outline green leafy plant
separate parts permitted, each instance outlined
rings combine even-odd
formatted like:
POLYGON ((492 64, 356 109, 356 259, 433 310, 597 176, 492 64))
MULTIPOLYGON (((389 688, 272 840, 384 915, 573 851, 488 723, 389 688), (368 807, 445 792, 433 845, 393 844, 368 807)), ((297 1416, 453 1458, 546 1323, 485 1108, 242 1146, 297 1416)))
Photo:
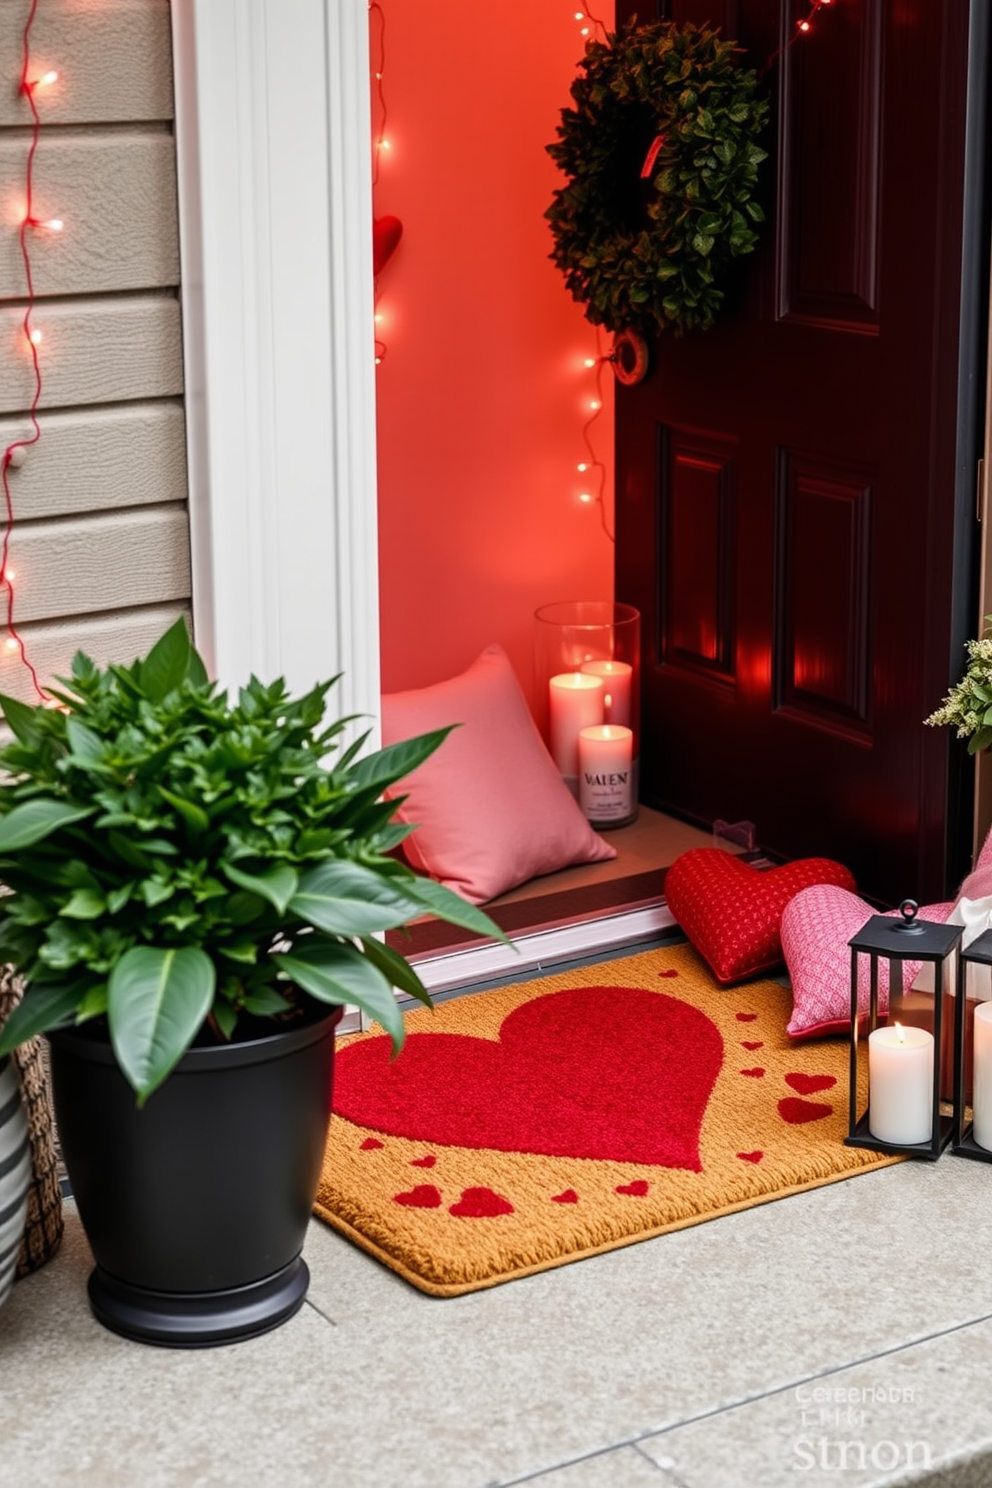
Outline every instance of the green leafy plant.
MULTIPOLYGON (((964 644, 970 661, 961 679, 950 689, 941 706, 923 721, 929 726, 954 726, 958 738, 968 738, 968 754, 973 754, 992 748, 992 637, 986 636, 980 639, 970 639, 964 644)), ((985 616, 986 626, 992 625, 992 616, 985 616)))
POLYGON ((758 94, 756 74, 737 65, 738 47, 712 30, 663 22, 637 27, 636 19, 604 42, 590 42, 571 92, 575 107, 562 111, 557 141, 546 148, 568 179, 546 213, 554 239, 553 258, 574 298, 586 305, 586 318, 615 332, 705 329, 713 323, 725 296, 719 281, 733 259, 753 251, 764 212, 755 197, 759 165, 767 154, 756 142, 768 118, 768 102, 758 94))
POLYGON ((408 962, 376 936, 428 913, 486 935, 503 935, 486 915, 437 883, 416 876, 390 853, 410 830, 390 823, 396 805, 381 796, 442 744, 446 729, 359 758, 364 737, 342 749, 341 733, 353 719, 323 724, 330 681, 293 700, 281 679, 268 686, 253 678, 233 702, 209 679, 180 619, 141 661, 101 669, 80 652, 50 707, 0 697, 14 739, 0 753, 0 882, 0 959, 14 963, 26 980, 25 996, 0 1036, 0 1055, 38 1032, 91 1019, 105 1018, 117 1061, 142 1102, 167 1076, 194 1040, 231 1039, 244 1019, 287 1019, 302 992, 324 1003, 354 1003, 379 1021, 399 1050, 404 1025, 394 986, 429 1005, 430 997, 408 962))

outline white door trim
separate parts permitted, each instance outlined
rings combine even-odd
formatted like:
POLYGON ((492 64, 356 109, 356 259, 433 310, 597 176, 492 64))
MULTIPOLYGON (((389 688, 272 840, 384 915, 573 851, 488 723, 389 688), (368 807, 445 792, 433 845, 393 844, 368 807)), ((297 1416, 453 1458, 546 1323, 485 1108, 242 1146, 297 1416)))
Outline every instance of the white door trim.
POLYGON ((378 715, 379 679, 368 35, 366 0, 172 0, 195 631, 211 671, 230 686, 254 672, 267 680, 285 674, 294 692, 342 671, 333 710, 378 715))

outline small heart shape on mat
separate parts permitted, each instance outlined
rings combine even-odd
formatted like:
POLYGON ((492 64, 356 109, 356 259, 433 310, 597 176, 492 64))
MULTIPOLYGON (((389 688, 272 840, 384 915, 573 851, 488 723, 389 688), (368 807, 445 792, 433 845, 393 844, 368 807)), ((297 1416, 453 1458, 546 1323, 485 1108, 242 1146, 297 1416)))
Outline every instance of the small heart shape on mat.
POLYGON ((763 1041, 757 1040, 759 1041, 741 1041, 741 1046, 750 1051, 754 1051, 763 1047, 763 1041))
POLYGON ((561 1194, 551 1196, 553 1202, 570 1204, 578 1202, 578 1196, 574 1189, 565 1189, 561 1194))
POLYGON ((449 1208, 449 1213, 458 1217, 494 1217, 515 1212, 513 1206, 508 1200, 487 1187, 471 1187, 464 1190, 460 1199, 449 1208))
POLYGON ((746 1022, 756 1021, 759 1015, 755 1013, 737 1012, 736 1017, 737 1021, 746 1022))
POLYGON ((411 1190, 394 1195, 394 1201, 402 1205, 410 1207, 437 1208, 441 1206, 443 1196, 435 1185, 419 1185, 411 1190))
POLYGON ((370 1136, 360 1144, 359 1150, 364 1151, 370 1151, 384 1148, 384 1143, 370 1136))
POLYGON ((437 1160, 436 1155, 432 1154, 428 1154, 420 1158, 411 1160, 409 1165, 425 1168, 431 1168, 436 1164, 437 1160))
POLYGON ((765 1074, 765 1069, 762 1067, 754 1067, 752 1068, 743 1069, 739 1072, 744 1076, 755 1078, 762 1078, 765 1074))
POLYGON ((678 971, 674 969, 667 969, 669 970, 664 970, 658 973, 658 976, 662 978, 673 978, 679 975, 678 971))
POLYGON ((802 859, 769 869, 759 869, 718 848, 696 848, 680 855, 667 871, 664 890, 669 909, 699 954, 707 961, 720 984, 728 985, 779 965, 783 959, 780 930, 783 913, 791 898, 812 885, 831 884, 853 891, 856 883, 847 868, 827 858, 802 859))
POLYGON ((812 1075, 801 1072, 792 1072, 784 1076, 785 1082, 801 1095, 809 1095, 835 1086, 837 1082, 836 1077, 832 1075, 812 1075))
POLYGON ((802 1124, 824 1119, 833 1113, 833 1105, 808 1101, 797 1097, 788 1097, 779 1101, 778 1109, 782 1119, 791 1124, 802 1124))
POLYGON ((764 1155, 762 1150, 755 1150, 750 1152, 739 1152, 735 1155, 742 1160, 751 1163, 757 1163, 761 1161, 764 1155))
POLYGON ((617 1186, 615 1190, 618 1194, 642 1197, 646 1195, 649 1190, 649 1183, 644 1180, 634 1180, 630 1184, 617 1186))

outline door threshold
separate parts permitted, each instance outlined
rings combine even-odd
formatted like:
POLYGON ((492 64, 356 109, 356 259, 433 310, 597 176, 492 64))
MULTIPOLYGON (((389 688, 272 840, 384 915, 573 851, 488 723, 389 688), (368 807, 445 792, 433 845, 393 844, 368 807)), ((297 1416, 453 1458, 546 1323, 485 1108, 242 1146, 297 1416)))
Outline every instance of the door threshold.
MULTIPOLYGON (((498 978, 517 978, 523 973, 553 970, 558 963, 598 952, 638 946, 676 928, 676 922, 666 903, 662 900, 612 913, 579 917, 571 921, 513 934, 508 943, 485 939, 438 954, 411 954, 408 958, 426 988, 433 994, 470 989, 476 984, 498 978)), ((397 1000, 402 1004, 415 1005, 415 1000, 400 993, 397 1000)))

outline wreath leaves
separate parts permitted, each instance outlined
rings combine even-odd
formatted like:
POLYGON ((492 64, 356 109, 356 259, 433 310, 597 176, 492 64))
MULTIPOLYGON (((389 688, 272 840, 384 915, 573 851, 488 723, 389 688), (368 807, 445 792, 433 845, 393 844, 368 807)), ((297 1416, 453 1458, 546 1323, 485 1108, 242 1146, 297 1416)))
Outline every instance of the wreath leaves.
POLYGON ((590 41, 571 92, 575 107, 562 110, 557 142, 545 148, 569 180, 556 193, 546 213, 555 243, 551 258, 562 271, 573 298, 586 305, 586 318, 615 332, 630 328, 646 333, 707 328, 714 322, 725 296, 719 282, 733 259, 753 251, 764 214, 754 194, 764 151, 756 141, 768 118, 768 101, 758 95, 756 74, 737 65, 738 48, 712 30, 663 22, 638 27, 635 19, 603 42, 590 41), (648 180, 639 178, 649 160, 648 180))

